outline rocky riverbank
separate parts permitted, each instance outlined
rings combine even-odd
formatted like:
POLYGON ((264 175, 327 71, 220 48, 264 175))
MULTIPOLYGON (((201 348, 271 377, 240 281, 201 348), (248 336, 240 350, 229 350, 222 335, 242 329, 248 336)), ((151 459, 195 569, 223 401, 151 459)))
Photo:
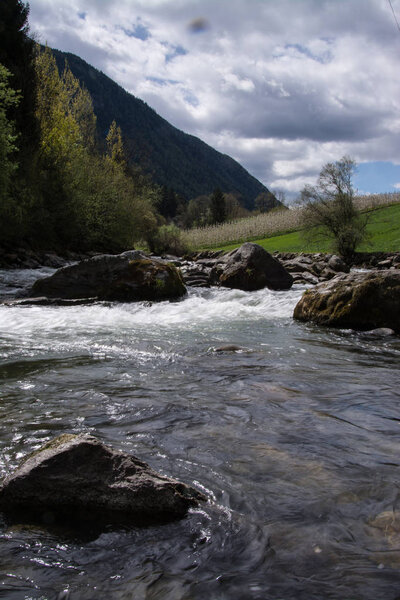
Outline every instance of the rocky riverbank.
MULTIPOLYGON (((85 300, 90 301, 116 301, 127 302, 147 300, 172 300, 185 295, 187 291, 180 267, 186 272, 182 261, 168 257, 161 258, 147 255, 141 251, 133 250, 117 255, 100 255, 64 266, 48 277, 39 278, 19 293, 19 297, 25 298, 24 303, 41 304, 63 304, 67 301, 85 300)), ((212 269, 207 269, 208 282, 206 284, 251 291, 267 288, 275 290, 289 290, 293 283, 293 278, 279 261, 257 244, 247 242, 240 247, 224 255, 221 262, 214 264, 212 269)), ((21 302, 7 299, 6 304, 13 305, 21 302)), ((194 285, 193 280, 189 279, 188 285, 194 285)))
POLYGON ((87 253, 68 251, 60 253, 50 250, 36 250, 24 247, 12 248, 0 247, 0 269, 14 269, 18 268, 25 269, 33 269, 45 266, 53 268, 59 268, 71 262, 77 262, 95 256, 100 253, 92 251, 87 253))
MULTIPOLYGON (((330 279, 340 272, 348 272, 348 266, 370 269, 400 269, 400 252, 383 252, 357 253, 351 264, 347 266, 333 254, 313 253, 282 253, 276 252, 272 254, 292 275, 295 282, 309 283, 313 284, 330 279)), ((0 269, 13 269, 18 268, 33 269, 45 266, 53 268, 59 268, 73 262, 77 262, 102 254, 98 250, 84 253, 69 251, 57 252, 53 250, 39 250, 26 247, 13 248, 0 246, 0 269)), ((216 273, 219 267, 224 266, 231 252, 206 250, 208 251, 197 252, 181 257, 166 255, 162 257, 172 262, 181 269, 187 285, 200 286, 207 286, 216 284, 216 273)))
MULTIPOLYGON (((324 281, 328 281, 340 273, 348 273, 351 267, 382 270, 387 269, 400 269, 400 253, 360 253, 355 256, 351 265, 346 264, 340 257, 332 254, 314 253, 274 253, 273 255, 292 276, 294 283, 298 283, 315 285, 324 281)), ((182 269, 181 270, 186 285, 201 287, 207 287, 217 284, 219 277, 225 266, 230 254, 219 251, 204 251, 181 259, 174 257, 167 257, 182 269)))

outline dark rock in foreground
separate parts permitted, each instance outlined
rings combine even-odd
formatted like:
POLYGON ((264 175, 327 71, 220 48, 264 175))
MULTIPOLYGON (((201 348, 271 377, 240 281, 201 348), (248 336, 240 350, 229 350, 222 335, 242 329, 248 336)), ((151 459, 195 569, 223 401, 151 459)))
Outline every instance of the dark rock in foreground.
POLYGON ((246 242, 240 247, 230 252, 227 256, 225 268, 219 278, 220 285, 231 288, 240 289, 248 291, 258 290, 267 287, 274 290, 285 290, 290 289, 293 283, 293 278, 280 263, 277 259, 270 255, 267 251, 257 244, 246 242))
POLYGON ((64 434, 46 444, 29 456, 14 473, 5 479, 0 490, 0 508, 6 513, 18 513, 28 520, 31 513, 45 521, 48 514, 72 520, 101 519, 111 521, 130 520, 138 524, 145 524, 183 517, 189 508, 205 498, 201 493, 185 484, 159 474, 153 470, 145 463, 130 455, 116 451, 90 436, 64 434))
POLYGON ((382 271, 375 270, 368 272, 356 272, 338 276, 326 283, 322 283, 305 292, 295 308, 294 313, 294 318, 303 321, 311 321, 320 325, 366 331, 381 328, 389 328, 400 334, 400 272, 392 270, 382 271))
POLYGON ((83 261, 79 263, 61 268, 49 277, 37 280, 32 287, 31 296, 45 296, 51 298, 77 299, 95 297, 99 300, 125 301, 174 299, 186 294, 186 289, 179 271, 175 266, 161 260, 148 257, 140 251, 129 251, 119 255, 100 255, 83 261))

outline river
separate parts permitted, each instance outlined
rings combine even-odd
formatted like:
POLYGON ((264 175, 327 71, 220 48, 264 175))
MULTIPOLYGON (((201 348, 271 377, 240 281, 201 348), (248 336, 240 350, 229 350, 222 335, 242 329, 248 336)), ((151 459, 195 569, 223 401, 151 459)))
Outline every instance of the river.
MULTIPOLYGON (((108 529, 87 540, 74 532, 49 530, 27 525, 7 525, 0 515, 0 597, 9 600, 109 600, 323 600, 394 600, 400 597, 400 446, 399 377, 400 341, 398 337, 378 339, 348 331, 328 330, 292 321, 293 309, 304 288, 298 285, 286 292, 191 289, 185 299, 175 302, 122 304, 110 303, 68 307, 0 306, 0 477, 13 470, 23 456, 55 436, 67 432, 88 432, 118 449, 134 454, 161 472, 194 485, 206 493, 210 502, 192 511, 180 521, 157 527, 108 529), (239 351, 215 351, 226 344, 241 346, 239 351)), ((0 271, 0 294, 5 297, 52 269, 37 271, 0 271)))

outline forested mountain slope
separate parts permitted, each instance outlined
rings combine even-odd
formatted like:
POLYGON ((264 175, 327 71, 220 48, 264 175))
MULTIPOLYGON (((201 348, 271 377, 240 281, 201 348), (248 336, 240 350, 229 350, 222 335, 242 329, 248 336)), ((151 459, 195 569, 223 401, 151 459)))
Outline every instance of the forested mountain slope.
POLYGON ((200 140, 177 129, 160 116, 143 101, 130 94, 108 77, 74 54, 53 50, 59 69, 63 70, 66 59, 72 72, 87 88, 93 100, 94 111, 96 115, 99 135, 104 139, 113 120, 121 127, 129 160, 138 163, 150 174, 156 183, 170 187, 187 200, 203 194, 210 194, 217 186, 224 192, 232 192, 240 194, 243 198, 243 204, 248 208, 253 208, 256 196, 262 192, 268 192, 267 188, 251 175, 237 162, 230 157, 217 151, 200 140))

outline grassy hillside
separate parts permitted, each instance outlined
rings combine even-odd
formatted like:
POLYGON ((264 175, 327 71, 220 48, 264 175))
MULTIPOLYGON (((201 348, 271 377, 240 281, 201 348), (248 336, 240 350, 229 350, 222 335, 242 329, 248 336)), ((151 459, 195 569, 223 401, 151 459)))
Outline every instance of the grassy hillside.
MULTIPOLYGON (((393 204, 395 205, 375 209, 368 212, 369 216, 369 222, 367 228, 369 240, 356 249, 365 252, 374 252, 383 251, 387 252, 400 251, 400 204, 393 204)), ((283 252, 330 252, 330 246, 328 241, 307 242, 302 231, 298 230, 283 234, 253 240, 270 252, 278 251, 283 252)), ((217 248, 228 251, 239 246, 241 242, 231 244, 221 245, 217 248)))
POLYGON ((203 194, 210 195, 217 186, 225 193, 236 192, 241 195, 247 208, 253 208, 255 199, 260 193, 268 191, 266 187, 229 156, 222 154, 195 137, 180 131, 160 116, 143 101, 130 94, 104 74, 96 69, 74 54, 52 50, 59 68, 62 72, 66 59, 72 72, 88 90, 93 100, 94 111, 97 117, 98 132, 101 139, 105 139, 110 125, 113 120, 121 127, 127 152, 130 160, 141 165, 144 170, 151 175, 155 182, 172 188, 186 199, 191 199, 203 194))
MULTIPOLYGON (((282 210, 276 209, 267 213, 255 215, 242 219, 212 226, 187 230, 183 233, 187 242, 192 248, 218 248, 253 240, 261 240, 296 231, 301 230, 302 207, 294 207, 289 210, 282 210)), ((400 203, 400 193, 395 192, 355 197, 354 202, 358 209, 364 212, 400 203)))

